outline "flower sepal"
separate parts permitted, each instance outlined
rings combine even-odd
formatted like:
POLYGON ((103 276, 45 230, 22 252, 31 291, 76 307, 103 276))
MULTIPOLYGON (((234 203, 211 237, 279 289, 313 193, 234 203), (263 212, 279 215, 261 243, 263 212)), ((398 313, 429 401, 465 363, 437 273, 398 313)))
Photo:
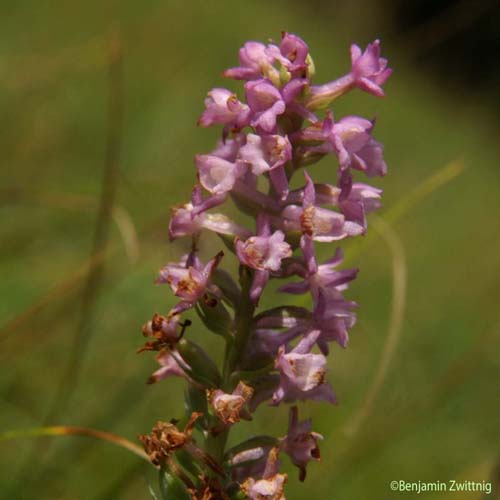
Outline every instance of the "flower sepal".
POLYGON ((279 473, 279 447, 271 449, 269 453, 264 471, 261 479, 256 479, 249 477, 245 482, 241 484, 241 489, 246 493, 248 500, 260 500, 268 498, 270 500, 285 500, 284 491, 284 486, 287 480, 287 475, 279 473))
POLYGON ((287 434, 281 443, 281 449, 288 454, 293 464, 298 467, 300 472, 299 479, 302 483, 306 477, 306 468, 308 463, 312 460, 320 461, 320 453, 318 441, 323 440, 323 435, 311 431, 312 425, 312 420, 298 421, 298 408, 294 405, 290 410, 289 425, 287 434))
POLYGON ((248 452, 250 450, 254 450, 258 448, 273 448, 279 444, 279 439, 275 437, 267 435, 259 435, 248 439, 238 444, 231 448, 225 453, 224 457, 228 466, 233 467, 256 460, 255 456, 252 457, 248 456, 249 460, 234 461, 234 458, 244 452, 248 452))

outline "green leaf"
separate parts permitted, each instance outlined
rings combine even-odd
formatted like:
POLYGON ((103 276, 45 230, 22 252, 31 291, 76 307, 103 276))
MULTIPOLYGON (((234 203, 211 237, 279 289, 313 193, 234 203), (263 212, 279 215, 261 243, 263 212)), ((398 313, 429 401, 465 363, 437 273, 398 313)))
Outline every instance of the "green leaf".
POLYGON ((214 273, 212 280, 215 285, 221 290, 225 297, 231 303, 233 307, 237 305, 240 299, 240 290, 237 284, 228 272, 222 269, 217 268, 214 273))
POLYGON ((264 318, 274 318, 281 319, 285 320, 289 318, 294 318, 309 319, 311 316, 311 312, 305 308, 298 306, 289 305, 285 306, 281 306, 277 307, 264 311, 256 316, 253 321, 256 322, 264 318))
POLYGON ((209 414, 208 410, 206 390, 198 387, 191 383, 190 383, 185 393, 186 416, 189 417, 195 412, 204 414, 203 416, 196 421, 195 426, 197 428, 202 432, 209 427, 208 414, 209 414))
POLYGON ((193 384, 189 384, 187 390, 185 394, 185 399, 187 415, 190 416, 194 412, 207 413, 207 402, 206 391, 197 387, 193 384))
POLYGON ((181 466, 195 478, 199 477, 204 471, 199 465, 196 461, 194 461, 192 456, 184 450, 180 449, 175 452, 175 457, 180 466, 181 466))
POLYGON ((151 496, 154 500, 158 500, 158 498, 152 486, 148 484, 148 486, 149 492, 151 496))
POLYGON ((90 428, 71 426, 51 426, 47 427, 43 427, 24 429, 13 430, 0 433, 0 442, 14 439, 23 438, 49 436, 80 436, 96 438, 119 446, 131 452, 150 463, 149 458, 141 446, 122 437, 106 432, 90 428))
POLYGON ((188 375, 195 381, 210 388, 216 388, 220 387, 221 381, 221 376, 217 367, 214 362, 206 352, 198 345, 193 342, 186 339, 181 339, 177 345, 177 349, 182 358, 189 366, 191 370, 185 370, 188 375))
POLYGON ((206 300, 203 298, 197 303, 196 312, 206 327, 211 331, 226 338, 230 337, 233 323, 232 317, 222 303, 220 299, 212 295, 207 295, 206 300))
POLYGON ((182 481, 172 473, 170 471, 167 466, 162 466, 159 472, 160 492, 163 500, 191 500, 191 497, 182 481))
POLYGON ((236 254, 236 252, 234 244, 234 238, 231 236, 218 233, 216 233, 217 235, 222 241, 226 247, 231 253, 236 254))
POLYGON ((232 500, 247 500, 248 498, 248 496, 241 490, 238 491, 230 497, 231 499, 232 500))
POLYGON ((255 369, 253 370, 239 370, 232 373, 230 379, 232 385, 236 386, 239 381, 251 382, 269 374, 275 369, 275 361, 271 358, 267 356, 263 356, 256 358, 252 359, 255 369))

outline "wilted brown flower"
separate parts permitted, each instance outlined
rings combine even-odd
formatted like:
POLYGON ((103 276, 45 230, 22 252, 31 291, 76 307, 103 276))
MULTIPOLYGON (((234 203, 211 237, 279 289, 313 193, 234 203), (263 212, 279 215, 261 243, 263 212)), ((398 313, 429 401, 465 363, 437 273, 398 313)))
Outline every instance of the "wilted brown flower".
POLYGON ((250 414, 244 409, 244 405, 250 400, 254 392, 254 389, 242 382, 239 382, 232 394, 228 394, 220 390, 209 390, 207 393, 210 404, 212 405, 217 416, 224 424, 230 425, 240 421, 241 418, 250 419, 250 414))
POLYGON ((153 464, 157 466, 161 465, 172 453, 179 449, 184 447, 191 438, 193 428, 196 421, 203 414, 194 412, 191 416, 183 432, 180 431, 174 423, 170 423, 158 421, 153 428, 151 433, 146 435, 140 435, 139 438, 143 445, 145 450, 153 464))

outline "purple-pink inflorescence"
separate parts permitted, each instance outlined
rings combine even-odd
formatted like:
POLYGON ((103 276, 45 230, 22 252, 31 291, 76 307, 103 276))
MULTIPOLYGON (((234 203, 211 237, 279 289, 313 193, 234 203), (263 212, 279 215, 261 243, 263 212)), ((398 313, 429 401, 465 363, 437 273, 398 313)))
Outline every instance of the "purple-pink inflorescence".
POLYGON ((213 152, 195 155, 198 179, 189 202, 174 209, 169 228, 169 238, 192 237, 192 251, 176 263, 169 263, 161 270, 157 282, 168 284, 179 300, 166 317, 157 315, 143 329, 146 336, 155 338, 141 350, 155 350, 160 367, 150 379, 152 383, 170 376, 180 376, 188 382, 186 420, 191 416, 205 439, 204 454, 192 454, 191 460, 199 461, 211 471, 187 482, 171 456, 163 465, 194 498, 219 498, 284 499, 285 474, 279 474, 280 455, 285 453, 300 470, 300 480, 305 480, 307 462, 318 459, 321 435, 312 431, 310 420, 299 422, 297 406, 291 408, 289 428, 285 437, 257 436, 226 451, 229 428, 250 416, 264 401, 271 405, 309 400, 336 402, 335 394, 326 379, 327 357, 332 341, 346 348, 349 331, 356 322, 356 303, 343 297, 349 283, 356 278, 357 269, 342 269, 343 252, 337 247, 323 264, 317 257, 317 246, 366 233, 368 213, 380 207, 381 189, 354 180, 355 175, 382 176, 387 172, 382 145, 373 138, 374 121, 356 116, 335 117, 328 107, 336 98, 356 88, 377 96, 384 96, 382 86, 392 73, 381 53, 378 39, 363 50, 352 44, 350 73, 324 85, 313 85, 314 67, 307 44, 295 34, 283 33, 280 45, 249 41, 239 50, 239 65, 223 72, 225 77, 244 81, 244 100, 223 87, 209 91, 198 124, 203 127, 222 125, 222 138, 213 152), (207 328, 223 337, 227 346, 223 366, 219 369, 202 348, 183 335, 191 322, 180 318, 190 310, 196 311, 207 328), (221 268, 222 251, 205 264, 198 258, 199 236, 204 229, 217 234, 239 261, 237 280, 221 268), (337 159, 337 173, 332 184, 313 182, 311 166, 327 155, 337 159), (262 312, 257 310, 270 280, 287 280, 271 301, 279 304, 262 312), (218 211, 229 199, 246 217, 243 223, 218 211), (311 308, 285 304, 288 294, 309 294, 311 308), (304 186, 292 189, 291 180, 296 174, 304 186), (214 462, 220 470, 213 478, 214 462), (248 225, 248 215, 255 221, 248 225))

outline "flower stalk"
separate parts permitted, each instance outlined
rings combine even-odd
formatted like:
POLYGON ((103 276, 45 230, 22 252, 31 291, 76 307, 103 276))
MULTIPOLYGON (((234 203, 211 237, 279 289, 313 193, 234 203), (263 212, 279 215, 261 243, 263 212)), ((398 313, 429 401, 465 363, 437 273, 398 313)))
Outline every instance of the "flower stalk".
POLYGON ((156 313, 142 331, 150 339, 140 351, 157 351, 156 359, 160 366, 149 379, 150 384, 171 376, 186 379, 186 413, 181 422, 158 422, 150 435, 140 437, 152 462, 160 467, 162 498, 284 500, 287 475, 279 472, 282 457, 286 454, 299 471, 299 480, 305 480, 308 462, 320 460, 320 434, 312 430, 312 421, 300 421, 297 403, 310 400, 336 403, 336 397, 327 379, 327 358, 333 342, 344 349, 356 320, 356 303, 343 297, 350 282, 356 278, 357 269, 341 269, 343 254, 339 247, 325 263, 318 262, 317 247, 367 233, 367 214, 380 207, 381 190, 354 179, 360 172, 368 177, 383 176, 387 172, 382 145, 373 138, 374 121, 351 115, 335 120, 331 108, 322 116, 317 113, 346 93, 357 88, 379 97, 384 95, 382 87, 391 72, 381 55, 378 39, 363 51, 354 44, 351 48, 351 71, 327 84, 313 85, 314 66, 307 44, 295 34, 283 33, 279 44, 248 42, 239 51, 239 65, 224 72, 225 77, 244 81, 244 100, 223 87, 209 90, 198 124, 203 127, 222 126, 221 140, 212 152, 195 156, 198 182, 192 190, 191 201, 173 209, 169 230, 170 240, 190 236, 193 249, 177 262, 168 263, 160 272, 156 283, 168 285, 179 301, 165 316, 156 313), (227 450, 232 425, 244 425, 263 402, 273 406, 291 403, 288 431, 282 436, 253 436, 227 450), (226 344, 223 364, 219 368, 206 351, 190 339, 191 313, 196 313, 205 327, 226 344), (204 263, 200 257, 201 232, 214 231, 240 264, 236 273, 223 269, 224 255, 222 251, 204 263), (315 182, 310 174, 316 162, 330 155, 338 166, 330 184, 315 182), (284 281, 271 309, 262 310, 260 304, 270 281, 278 279, 284 281), (230 198, 241 213, 254 219, 254 228, 219 211, 230 198), (310 308, 281 303, 288 294, 309 294, 310 308), (294 176, 304 179, 303 187, 291 189, 294 176))

